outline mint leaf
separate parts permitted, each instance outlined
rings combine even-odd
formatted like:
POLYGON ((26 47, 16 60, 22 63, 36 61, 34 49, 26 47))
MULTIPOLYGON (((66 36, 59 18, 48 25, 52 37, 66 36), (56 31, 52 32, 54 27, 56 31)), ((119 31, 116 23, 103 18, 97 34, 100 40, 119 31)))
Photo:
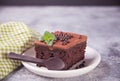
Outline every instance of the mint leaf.
POLYGON ((54 45, 53 44, 53 41, 57 39, 56 38, 55 35, 47 31, 46 30, 44 34, 41 38, 42 42, 43 41, 50 46, 54 45))
POLYGON ((50 46, 54 45, 53 44, 53 41, 49 41, 47 44, 50 46))

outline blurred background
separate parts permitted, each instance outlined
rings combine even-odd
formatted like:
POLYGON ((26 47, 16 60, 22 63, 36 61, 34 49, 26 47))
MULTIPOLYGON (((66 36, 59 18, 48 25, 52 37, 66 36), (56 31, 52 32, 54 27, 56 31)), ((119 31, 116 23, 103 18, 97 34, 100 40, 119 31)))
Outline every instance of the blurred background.
POLYGON ((116 6, 120 5, 120 0, 0 0, 0 5, 11 5, 11 6, 15 5, 19 6, 17 5, 21 6, 26 5, 24 6, 28 5, 30 6, 33 5, 31 6, 35 5, 33 6, 40 5, 38 6, 47 5, 57 5, 72 6, 82 6, 80 5, 89 6, 116 6))

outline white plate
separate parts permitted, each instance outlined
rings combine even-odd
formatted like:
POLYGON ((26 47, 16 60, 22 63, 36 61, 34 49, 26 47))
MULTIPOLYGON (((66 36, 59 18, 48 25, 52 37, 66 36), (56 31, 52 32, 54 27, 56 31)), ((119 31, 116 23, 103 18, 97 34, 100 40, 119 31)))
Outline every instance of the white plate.
MULTIPOLYGON (((100 63, 101 57, 99 53, 93 49, 89 47, 86 47, 85 60, 85 67, 77 69, 67 70, 58 71, 54 70, 49 70, 43 67, 37 67, 36 64, 27 62, 22 62, 22 63, 27 69, 36 74, 47 77, 57 78, 61 78, 72 77, 77 76, 90 72, 92 70, 100 63)), ((35 57, 35 53, 34 48, 33 46, 32 48, 28 50, 25 52, 24 51, 24 55, 28 55, 34 57, 35 57)))

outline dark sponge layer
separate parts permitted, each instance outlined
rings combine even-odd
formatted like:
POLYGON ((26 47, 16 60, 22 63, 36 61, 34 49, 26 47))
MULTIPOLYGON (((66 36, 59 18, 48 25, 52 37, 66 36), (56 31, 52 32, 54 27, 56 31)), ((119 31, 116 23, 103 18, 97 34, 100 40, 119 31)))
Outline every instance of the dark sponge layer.
MULTIPOLYGON (((37 40, 36 42, 35 40, 35 48, 36 54, 36 58, 45 59, 47 59, 53 57, 58 57, 62 59, 65 63, 66 66, 65 66, 64 70, 68 69, 75 64, 80 61, 84 59, 85 55, 86 42, 87 38, 86 36, 73 33, 64 32, 60 32, 58 31, 54 33, 57 37, 58 35, 58 40, 52 45, 54 46, 49 46, 42 41, 37 40), (68 36, 71 38, 67 39, 67 42, 69 43, 63 44, 61 43, 65 42, 60 40, 64 38, 64 37, 68 37, 68 36)), ((39 66, 42 66, 38 64, 36 64, 39 66)))
MULTIPOLYGON (((85 59, 84 58, 84 53, 85 51, 84 50, 86 46, 86 42, 84 42, 82 43, 70 48, 70 49, 65 50, 61 49, 55 49, 51 50, 46 46, 41 46, 37 44, 35 44, 36 57, 42 59, 47 59, 51 57, 58 57, 62 59, 65 63, 66 65, 64 69, 68 69, 75 64, 81 60, 85 59)), ((38 66, 42 66, 40 65, 38 64, 38 66)))

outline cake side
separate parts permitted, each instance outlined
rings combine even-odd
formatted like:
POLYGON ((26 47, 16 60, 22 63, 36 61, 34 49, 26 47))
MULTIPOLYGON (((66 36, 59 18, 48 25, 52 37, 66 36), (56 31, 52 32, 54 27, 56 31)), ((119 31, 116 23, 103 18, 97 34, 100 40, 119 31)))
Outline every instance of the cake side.
MULTIPOLYGON (((67 34, 74 36, 68 40, 70 42, 64 45, 62 44, 61 40, 57 40, 53 45, 54 46, 49 46, 43 42, 41 41, 35 41, 35 48, 36 54, 36 58, 45 59, 47 59, 53 57, 58 57, 62 59, 65 63, 65 67, 64 70, 67 69, 68 69, 75 64, 81 60, 83 60, 85 55, 85 50, 87 37, 83 35, 73 34, 75 33, 68 33, 67 31, 67 34)), ((62 32, 59 32, 58 31, 54 33, 57 37, 57 35, 60 35, 58 34, 62 32)), ((66 34, 66 32, 64 32, 62 33, 66 34)), ((40 66, 42 65, 37 65, 40 66)))

